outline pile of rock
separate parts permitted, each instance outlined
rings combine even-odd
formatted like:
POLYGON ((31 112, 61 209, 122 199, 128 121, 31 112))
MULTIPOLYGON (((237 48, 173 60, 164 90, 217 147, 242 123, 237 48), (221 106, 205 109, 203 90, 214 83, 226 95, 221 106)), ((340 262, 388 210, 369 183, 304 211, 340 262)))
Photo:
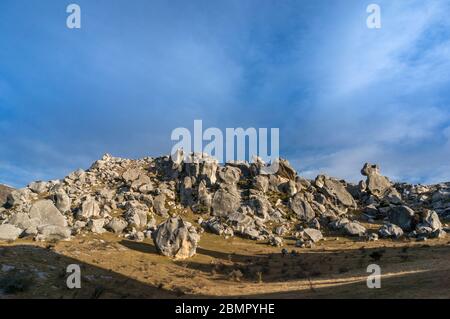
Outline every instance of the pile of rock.
POLYGON ((395 184, 381 174, 378 165, 365 164, 361 172, 367 179, 356 185, 322 175, 313 180, 308 180, 299 176, 286 160, 280 159, 278 173, 268 175, 265 163, 257 157, 253 163, 235 162, 220 166, 216 160, 206 154, 191 154, 187 157, 181 150, 171 156, 133 160, 114 157, 107 154, 97 161, 87 170, 77 170, 61 180, 33 182, 24 189, 10 191, 0 210, 0 240, 15 240, 20 237, 31 237, 37 240, 56 240, 67 239, 83 232, 103 233, 108 231, 133 240, 153 239, 158 250, 165 255, 178 258, 186 258, 194 255, 202 230, 226 237, 239 236, 255 240, 263 240, 274 246, 283 246, 283 238, 294 238, 298 247, 311 247, 323 238, 323 232, 366 239, 411 237, 420 239, 446 236, 441 220, 448 220, 450 213, 450 184, 441 184, 429 186, 402 184, 395 184), (383 222, 377 234, 366 230, 361 221, 372 223, 383 222), (180 218, 189 210, 198 216, 197 223, 190 223, 180 218), (163 219, 158 227, 156 219, 163 219))

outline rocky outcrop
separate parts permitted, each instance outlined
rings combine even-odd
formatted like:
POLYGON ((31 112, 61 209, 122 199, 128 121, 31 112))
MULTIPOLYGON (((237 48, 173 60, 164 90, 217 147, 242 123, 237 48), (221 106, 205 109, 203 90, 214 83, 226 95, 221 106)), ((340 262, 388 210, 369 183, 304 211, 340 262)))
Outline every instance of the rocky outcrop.
POLYGON ((10 240, 20 237, 31 237, 36 240, 61 240, 89 232, 100 234, 108 231, 128 239, 140 241, 153 237, 160 253, 177 258, 186 258, 195 253, 199 238, 199 233, 205 231, 224 237, 238 236, 248 239, 262 241, 275 246, 286 245, 286 238, 294 239, 298 247, 311 248, 326 236, 351 236, 363 240, 376 240, 380 237, 396 239, 402 237, 420 240, 445 236, 450 213, 450 183, 431 185, 415 185, 391 182, 387 177, 381 175, 379 165, 365 164, 361 172, 367 178, 358 184, 354 184, 321 174, 314 181, 300 177, 287 160, 279 159, 274 161, 278 168, 278 172, 272 172, 262 160, 257 158, 251 163, 240 161, 219 165, 216 160, 203 153, 184 154, 181 150, 170 156, 132 160, 105 155, 87 170, 79 169, 59 180, 33 182, 23 189, 9 190, 3 195, 3 204, 0 210, 0 223, 3 227, 3 238, 10 240), (371 229, 365 223, 381 225, 377 233, 371 229), (185 217, 199 222, 188 223, 185 217), (158 226, 155 218, 163 223, 158 226))
POLYGON ((362 176, 367 176, 366 184, 365 185, 368 192, 372 195, 379 197, 383 197, 388 190, 392 188, 392 185, 388 178, 380 174, 380 170, 379 165, 366 163, 361 171, 362 176))

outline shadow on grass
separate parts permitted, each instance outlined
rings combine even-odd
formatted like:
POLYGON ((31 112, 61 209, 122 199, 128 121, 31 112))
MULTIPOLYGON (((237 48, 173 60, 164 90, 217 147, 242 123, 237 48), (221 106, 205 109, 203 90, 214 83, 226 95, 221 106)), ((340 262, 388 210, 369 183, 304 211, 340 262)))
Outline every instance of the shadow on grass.
MULTIPOLYGON (((348 297, 357 298, 406 298, 410 297, 425 298, 450 298, 450 265, 442 267, 450 255, 450 245, 432 246, 423 245, 406 248, 371 248, 325 251, 300 250, 295 254, 274 253, 254 255, 230 254, 203 248, 199 248, 194 258, 182 261, 173 261, 173 273, 175 277, 177 267, 187 268, 217 283, 220 288, 220 280, 228 280, 227 285, 235 285, 229 274, 239 270, 243 276, 236 285, 260 283, 262 292, 265 284, 276 283, 302 282, 302 288, 298 290, 230 296, 238 298, 340 298, 348 297), (382 280, 382 289, 368 289, 365 280, 367 266, 373 263, 380 265, 381 269, 395 274, 382 280), (434 262, 440 262, 440 268, 434 267, 434 262), (407 273, 414 270, 419 272, 407 273)), ((0 247, 0 280, 2 292, 0 298, 171 298, 209 298, 213 296, 199 295, 185 295, 150 284, 144 283, 111 270, 105 269, 56 253, 53 249, 27 245, 0 247), (67 276, 66 269, 69 264, 77 264, 81 267, 82 281, 82 288, 71 290, 67 288, 66 281, 67 276)), ((146 254, 158 254, 153 244, 135 242, 123 240, 119 243, 128 248, 146 254)), ((284 289, 280 286, 274 289, 284 289)))
MULTIPOLYGON (((428 272, 429 269, 433 269, 433 261, 449 259, 450 253, 450 245, 431 246, 424 244, 414 246, 349 249, 330 250, 324 251, 300 249, 293 253, 284 254, 278 253, 247 255, 221 252, 199 247, 197 251, 197 258, 173 262, 178 266, 200 272, 214 280, 233 280, 232 273, 238 270, 243 275, 239 280, 243 283, 286 283, 292 281, 312 282, 311 296, 318 296, 339 297, 339 291, 348 296, 360 296, 352 291, 358 286, 364 291, 364 296, 369 297, 373 294, 380 296, 389 297, 391 293, 402 295, 401 288, 405 290, 405 296, 430 289, 431 296, 440 297, 443 288, 449 291, 450 265, 448 265, 448 273, 439 270, 428 272), (394 273, 400 269, 421 271, 414 275, 406 274, 396 277, 385 278, 385 282, 399 285, 397 293, 390 289, 383 289, 383 294, 378 290, 369 290, 365 282, 351 283, 342 283, 356 277, 368 277, 367 268, 371 264, 377 264, 383 270, 395 269, 394 273), (335 284, 340 286, 331 288, 314 287, 314 282, 325 282, 329 285, 335 284), (211 262, 201 262, 203 255, 212 258, 211 262), (413 288, 416 280, 421 283, 424 287, 413 288), (432 287, 436 287, 436 295, 433 291, 432 287)), ((157 253, 153 244, 124 242, 120 242, 131 249, 146 253, 157 253)), ((279 297, 294 297, 295 293, 279 293, 279 297)), ((254 295, 250 297, 264 297, 264 295, 254 295)))
POLYGON ((80 298, 85 299, 108 298, 176 298, 176 294, 157 287, 140 282, 110 270, 97 267, 57 253, 49 249, 28 245, 19 245, 17 246, 6 246, 0 247, 0 282, 2 286, 0 290, 0 298, 80 298), (66 282, 68 274, 66 271, 67 266, 73 264, 79 265, 81 270, 81 289, 68 289, 66 282))

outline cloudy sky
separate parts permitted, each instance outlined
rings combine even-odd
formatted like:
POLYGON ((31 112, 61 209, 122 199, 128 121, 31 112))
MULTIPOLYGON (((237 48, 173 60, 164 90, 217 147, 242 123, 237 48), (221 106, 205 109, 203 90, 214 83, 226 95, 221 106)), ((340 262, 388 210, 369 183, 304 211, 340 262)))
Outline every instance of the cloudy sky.
POLYGON ((60 178, 78 168, 86 168, 104 153, 133 158, 169 154, 173 143, 170 139, 171 131, 178 126, 192 128, 194 119, 202 119, 204 127, 279 127, 281 155, 288 158, 303 176, 311 177, 324 172, 330 175, 355 181, 361 178, 359 171, 365 162, 380 163, 383 172, 396 180, 426 183, 450 180, 450 1, 380 0, 382 29, 368 29, 366 7, 374 1, 352 0, 253 0, 164 0, 79 0, 75 1, 81 8, 81 30, 71 30, 66 27, 66 2, 59 0, 1 0, 0 5, 0 182, 20 187, 33 180, 60 178))

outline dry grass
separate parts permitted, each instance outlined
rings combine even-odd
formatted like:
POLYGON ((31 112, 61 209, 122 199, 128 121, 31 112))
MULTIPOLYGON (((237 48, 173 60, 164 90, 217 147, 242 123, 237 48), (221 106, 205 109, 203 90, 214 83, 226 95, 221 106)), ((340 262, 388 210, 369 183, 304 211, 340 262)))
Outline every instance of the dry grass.
MULTIPOLYGON (((450 246, 447 239, 429 241, 426 245, 411 241, 393 241, 361 242, 344 238, 330 238, 320 243, 313 249, 296 249, 288 239, 286 247, 290 253, 284 257, 279 250, 268 245, 238 238, 225 239, 215 235, 203 234, 197 256, 185 261, 177 261, 158 255, 151 241, 137 243, 121 239, 111 234, 76 237, 72 242, 61 242, 51 245, 26 241, 0 245, 0 264, 14 266, 16 271, 23 271, 36 274, 32 288, 2 297, 65 298, 179 298, 213 297, 310 298, 450 298, 450 264, 450 246), (82 268, 82 290, 68 290, 65 285, 67 264, 78 263, 82 268), (380 264, 383 273, 381 289, 370 289, 366 287, 367 266, 372 263, 380 264)), ((6 277, 9 272, 0 271, 0 276, 6 277)))

